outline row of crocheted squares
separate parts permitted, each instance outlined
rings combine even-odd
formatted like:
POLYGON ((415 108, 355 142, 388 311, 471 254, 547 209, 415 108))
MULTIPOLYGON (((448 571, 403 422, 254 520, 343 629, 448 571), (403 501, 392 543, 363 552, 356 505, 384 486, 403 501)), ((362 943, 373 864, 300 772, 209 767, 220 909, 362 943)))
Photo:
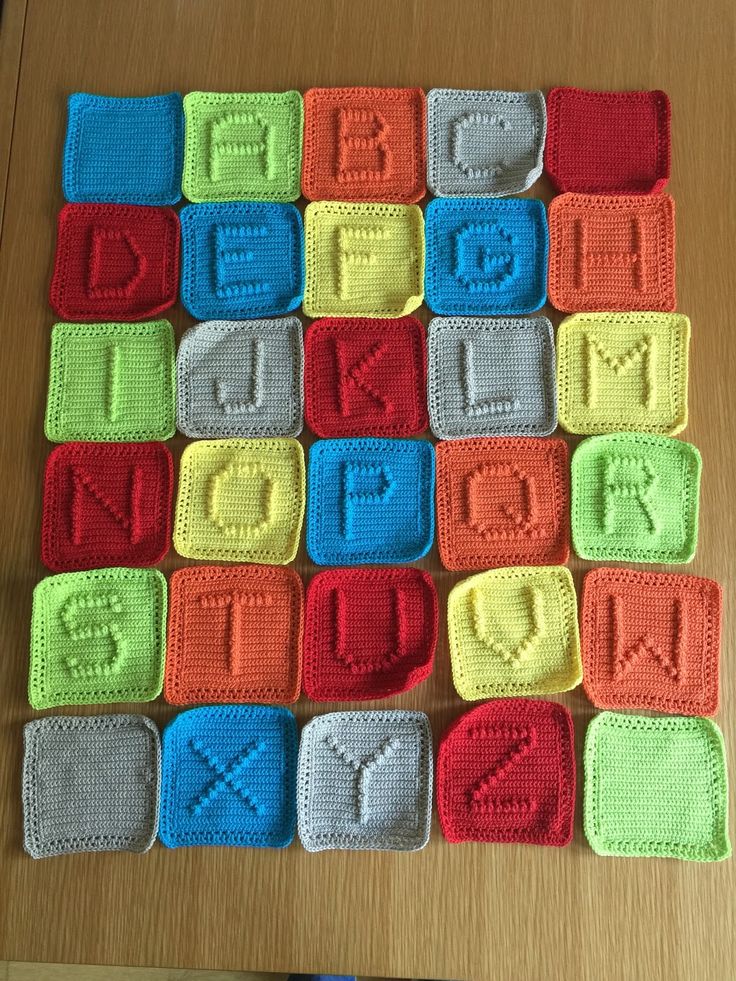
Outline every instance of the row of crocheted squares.
MULTIPOLYGON (((155 724, 143 716, 49 717, 26 724, 23 772, 24 845, 33 858, 87 851, 147 851, 157 836, 166 847, 213 845, 284 848, 292 842, 296 828, 308 852, 328 849, 414 851, 425 847, 430 835, 434 776, 441 829, 449 842, 471 841, 566 846, 573 838, 576 774, 572 716, 561 704, 542 700, 508 699, 483 705, 457 718, 441 738, 435 774, 429 721, 425 713, 409 711, 338 712, 317 717, 303 727, 298 753, 296 719, 287 709, 251 706, 204 707, 181 713, 164 730, 162 748, 155 724)), ((727 826, 727 777, 722 733, 714 722, 699 718, 652 718, 603 713, 588 726, 585 750, 584 825, 589 844, 600 854, 655 856, 712 862, 730 856, 727 826)))
POLYGON ((248 200, 291 202, 298 198, 417 203, 428 191, 445 196, 501 196, 524 192, 541 176, 544 150, 546 170, 559 189, 598 193, 649 193, 663 189, 670 173, 670 103, 662 91, 593 92, 567 87, 551 89, 546 105, 542 91, 521 92, 432 89, 426 97, 421 88, 314 88, 306 92, 260 93, 191 92, 182 100, 178 93, 142 98, 113 98, 80 93, 70 95, 63 165, 63 190, 68 201, 161 205, 175 204, 183 194, 193 202, 248 200))
POLYGON ((305 228, 294 205, 253 202, 188 205, 178 216, 172 209, 108 204, 68 204, 60 211, 50 301, 57 315, 71 321, 132 321, 154 316, 175 304, 179 290, 181 238, 181 301, 195 319, 248 319, 282 315, 301 306, 308 317, 402 317, 426 302, 434 313, 448 315, 523 315, 540 309, 548 299, 560 311, 639 310, 673 311, 676 305, 674 201, 666 194, 645 197, 562 194, 549 205, 549 228, 544 203, 535 199, 434 199, 423 212, 415 205, 315 202, 305 208, 305 228))
MULTIPOLYGON (((438 601, 431 575, 413 568, 330 569, 313 576, 305 594, 298 574, 279 566, 250 565, 233 567, 195 566, 173 572, 169 585, 157 570, 114 568, 52 576, 40 581, 34 593, 28 699, 34 708, 154 700, 162 691, 170 704, 246 703, 293 703, 304 693, 315 702, 376 700, 412 690, 432 673, 438 632, 438 601)), ((454 689, 465 700, 560 693, 583 683, 591 702, 602 708, 643 708, 678 714, 710 716, 718 709, 721 617, 721 590, 715 581, 691 576, 599 568, 586 574, 581 608, 582 660, 576 595, 571 575, 564 566, 498 568, 461 581, 450 592, 446 611, 454 689)))

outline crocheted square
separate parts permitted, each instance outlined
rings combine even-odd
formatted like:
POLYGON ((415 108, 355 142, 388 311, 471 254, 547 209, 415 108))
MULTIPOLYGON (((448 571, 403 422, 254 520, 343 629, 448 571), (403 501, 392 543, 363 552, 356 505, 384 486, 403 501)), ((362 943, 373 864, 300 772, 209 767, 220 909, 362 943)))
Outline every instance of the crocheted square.
POLYGON ((491 570, 462 581, 451 590, 448 599, 448 625, 450 653, 454 687, 462 699, 472 700, 519 695, 551 694, 570 690, 582 682, 582 669, 577 619, 577 601, 572 577, 567 567, 522 567, 491 570))
POLYGON ((301 304, 304 284, 303 236, 301 216, 293 205, 256 202, 238 203, 189 205, 180 212, 183 255, 181 293, 182 303, 193 317, 203 320, 222 318, 235 320, 274 316, 289 313, 301 304))
POLYGON ((532 699, 508 698, 481 705, 463 714, 442 734, 437 761, 437 804, 443 836, 450 842, 522 843, 549 846, 565 846, 572 840, 575 799, 576 773, 572 716, 564 706, 554 702, 532 699))
POLYGON ((160 840, 167 847, 214 845, 285 848, 292 842, 296 821, 296 799, 297 730, 295 718, 289 710, 277 707, 228 705, 193 709, 181 713, 164 729, 161 801, 160 840))
POLYGON ((442 441, 436 446, 437 469, 437 522, 440 557, 445 568, 457 571, 519 565, 558 565, 567 562, 570 547, 568 453, 567 445, 563 439, 506 438, 442 441))
POLYGON ((425 328, 416 318, 409 316, 397 320, 357 319, 327 319, 315 322, 308 329, 305 340, 305 380, 306 418, 311 429, 321 437, 372 436, 411 436, 427 429, 426 366, 425 328))
POLYGON ((110 568, 86 572, 60 574, 42 579, 34 589, 28 695, 30 704, 38 710, 58 706, 146 701, 154 700, 161 692, 164 669, 167 592, 166 579, 155 569, 110 568))
POLYGON ((298 550, 305 505, 304 451, 296 440, 288 438, 198 441, 185 447, 181 460, 178 492, 175 512, 174 547, 180 555, 191 558, 284 565, 294 560, 298 550))
POLYGON ((604 712, 592 720, 586 733, 585 746, 584 826, 587 839, 594 851, 602 855, 668 857, 705 862, 725 859, 732 855, 727 826, 727 777, 723 736, 717 725, 708 719, 642 717, 604 712))
POLYGON ((434 449, 428 441, 416 440, 381 439, 366 438, 317 441, 311 448, 309 458, 309 498, 307 516, 307 550, 313 562, 320 565, 396 564, 415 561, 429 552, 434 536, 434 449))
POLYGON ((545 157, 546 170, 558 190, 599 194, 648 194, 660 191, 666 186, 670 175, 670 101, 663 91, 596 92, 570 87, 559 87, 549 90, 547 104, 549 129, 545 157))
POLYGON ((57 573, 119 565, 137 567, 155 565, 168 553, 170 539, 173 480, 173 462, 169 450, 161 443, 143 443, 101 444, 72 442, 58 445, 48 457, 45 470, 42 521, 41 559, 48 568, 57 573))
POLYGON ((62 186, 65 198, 72 202, 106 202, 141 205, 171 205, 180 201, 184 130, 181 96, 177 93, 141 98, 119 98, 103 97, 79 92, 68 98, 68 123, 64 150, 62 186))
POLYGON ((400 710, 367 712, 337 712, 314 718, 303 728, 299 753, 297 799, 299 837, 305 849, 312 852, 328 849, 416 851, 426 846, 430 835, 432 784, 432 740, 428 717, 424 713, 400 710))
POLYGON ((481 91, 452 89, 433 89, 427 95, 428 165, 427 184, 436 196, 495 197, 520 193, 532 186, 542 173, 542 158, 546 128, 546 107, 542 92, 481 91))
POLYGON ((483 436, 546 436, 554 432, 557 422, 554 333, 551 322, 546 317, 490 319, 489 318, 434 318, 429 324, 429 413, 432 432, 441 439, 483 436))
POLYGON ((673 199, 667 194, 652 196, 615 196, 564 194, 553 198, 549 208, 550 256, 548 289, 550 302, 560 311, 674 311, 676 306, 675 287, 675 212, 673 199))
POLYGON ((548 247, 547 224, 543 202, 536 199, 493 200, 478 198, 459 200, 438 198, 428 203, 425 213, 427 261, 425 287, 427 305, 437 314, 478 316, 503 314, 516 315, 536 311, 545 303, 548 247))
POLYGON ((104 715, 93 717, 46 717, 27 723, 24 728, 23 790, 24 848, 34 858, 83 852, 119 851, 146 852, 155 840, 158 824, 160 769, 161 750, 158 731, 151 719, 138 715, 104 715))
POLYGON ((164 698, 171 704, 260 702, 265 703, 295 702, 299 695, 301 675, 303 588, 299 575, 287 568, 254 565, 230 567, 190 567, 175 571, 170 578, 171 610, 169 619, 164 698))
POLYGON ((181 433, 196 438, 297 436, 303 427, 303 347, 301 321, 294 316, 281 319, 244 322, 230 321, 211 321, 196 325, 184 333, 177 353, 177 423, 181 433))
POLYGON ((638 431, 673 435, 683 430, 687 423, 688 357, 690 321, 681 314, 651 313, 600 313, 574 315, 563 320, 558 329, 558 354, 557 375, 560 423, 569 433, 594 434, 621 431, 638 431))
POLYGON ((395 318, 410 313, 422 303, 424 278, 424 227, 421 209, 415 206, 376 204, 353 204, 321 201, 307 206, 305 216, 306 285, 303 307, 305 315, 312 317, 366 317, 395 318))
POLYGON ((45 435, 53 442, 78 441, 100 441, 127 442, 170 439, 175 433, 174 391, 174 338, 172 326, 166 319, 141 323, 98 323, 94 324, 56 323, 52 331, 48 396, 45 420, 45 435))
POLYGON ((192 92, 183 97, 186 128, 182 189, 187 198, 192 202, 258 201, 291 202, 299 198, 302 151, 302 96, 296 90, 280 93, 236 93, 192 92))
POLYGON ((329 569, 312 578, 307 592, 304 661, 304 686, 306 694, 314 701, 352 701, 384 698, 412 689, 430 675, 433 668, 438 626, 437 595, 431 576, 422 570, 410 568, 376 569, 329 569))
POLYGON ((426 193, 425 174, 426 165, 425 96, 420 88, 312 88, 304 96, 305 119, 302 185, 304 196, 310 200, 367 201, 412 203, 420 200, 426 193))
POLYGON ((54 267, 49 296, 52 309, 65 321, 133 321, 155 316, 173 305, 177 297, 179 278, 179 217, 171 208, 140 207, 109 204, 66 204, 59 213, 54 267))
POLYGON ((721 623, 721 590, 718 582, 698 577, 617 569, 596 569, 585 575, 581 616, 581 628, 584 666, 584 686, 589 699, 600 708, 648 709, 671 714, 714 716, 718 708, 721 623))
POLYGON ((658 563, 687 563, 694 557, 697 543, 700 477, 702 465, 699 450, 689 443, 660 436, 622 433, 591 437, 580 444, 573 454, 571 472, 572 505, 571 510, 572 537, 575 550, 582 559, 658 563))

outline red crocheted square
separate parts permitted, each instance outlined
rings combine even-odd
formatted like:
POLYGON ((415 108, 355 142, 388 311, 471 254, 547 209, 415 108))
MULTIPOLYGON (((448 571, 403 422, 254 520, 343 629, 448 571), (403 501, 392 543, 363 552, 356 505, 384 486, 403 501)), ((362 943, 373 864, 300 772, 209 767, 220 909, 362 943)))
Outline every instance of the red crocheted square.
POLYGON ((420 88, 357 88, 312 88, 304 94, 304 128, 302 192, 308 200, 415 203, 426 194, 426 151, 425 96, 420 88))
POLYGON ((71 442, 56 447, 48 457, 44 481, 41 557, 46 566, 57 573, 113 566, 141 567, 158 564, 168 552, 171 536, 171 517, 173 478, 173 461, 168 449, 162 443, 87 443, 71 442))
POLYGON ((547 133, 544 165, 557 190, 601 194, 647 194, 661 191, 667 184, 670 174, 670 103, 666 93, 658 91, 594 92, 571 87, 557 87, 549 92, 547 100, 547 133))
POLYGON ((246 565, 230 567, 201 566, 184 568, 173 573, 170 580, 170 607, 164 692, 167 703, 179 705, 206 703, 292 703, 299 697, 301 677, 303 610, 304 603, 302 581, 293 570, 278 566, 246 565))
POLYGON ((153 316, 173 305, 178 294, 180 229, 178 215, 170 208, 100 204, 66 204, 59 213, 55 262, 50 289, 50 303, 56 313, 67 321, 133 321, 153 316))
POLYGON ((427 358, 424 326, 415 318, 408 316, 394 320, 364 319, 325 319, 314 322, 307 330, 305 341, 305 412, 308 425, 319 437, 384 436, 410 436, 424 431, 428 425, 426 386, 427 358))
POLYGON ((644 572, 622 569, 600 568, 585 575, 581 613, 581 640, 584 669, 584 689, 595 706, 608 709, 648 709, 665 713, 704 716, 714 715, 718 710, 721 619, 721 588, 716 581, 687 575, 644 572))
POLYGON ((315 576, 308 586, 306 604, 304 662, 304 690, 313 701, 353 701, 384 698, 413 688, 432 673, 438 626, 437 596, 431 575, 414 568, 344 568, 324 571, 315 576))
POLYGON ((559 565, 568 561, 570 551, 569 502, 569 454, 566 442, 558 438, 473 438, 440 442, 436 446, 437 487, 436 492, 438 544, 442 563, 448 569, 458 571, 521 565, 559 565))
POLYGON ((564 846, 572 840, 576 776, 572 717, 564 706, 550 701, 519 698, 493 700, 461 715, 441 737, 437 761, 437 805, 443 834, 449 842, 473 841, 564 846))

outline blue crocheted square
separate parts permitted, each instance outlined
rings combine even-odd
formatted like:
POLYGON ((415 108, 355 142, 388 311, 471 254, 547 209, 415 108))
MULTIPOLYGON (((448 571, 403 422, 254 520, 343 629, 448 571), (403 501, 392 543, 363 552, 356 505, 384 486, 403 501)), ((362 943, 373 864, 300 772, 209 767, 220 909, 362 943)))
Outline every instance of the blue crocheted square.
POLYGON ((191 204, 180 211, 182 246, 181 299, 188 311, 197 319, 250 319, 289 313, 301 304, 304 286, 303 228, 300 214, 293 205, 257 202, 191 204))
POLYGON ((439 198, 430 202, 425 211, 426 256, 425 289, 426 302, 434 313, 448 315, 520 315, 538 310, 546 301, 548 234, 544 204, 538 199, 517 199, 497 200, 476 198, 460 200, 439 198))
POLYGON ((68 122, 63 161, 63 193, 69 202, 97 202, 144 205, 172 205, 180 200, 183 162, 184 121, 181 95, 177 93, 141 98, 115 98, 76 93, 68 98, 68 122))
POLYGON ((425 555, 432 545, 434 533, 434 449, 429 442, 420 440, 361 438, 317 441, 310 450, 308 478, 307 549, 312 561, 321 565, 355 565, 371 563, 401 563, 414 561, 425 555))
POLYGON ((268 706, 228 705, 193 709, 179 714, 163 732, 161 809, 159 835, 164 845, 170 848, 195 845, 220 845, 262 847, 285 847, 291 842, 295 832, 296 798, 297 731, 295 718, 288 709, 268 706))

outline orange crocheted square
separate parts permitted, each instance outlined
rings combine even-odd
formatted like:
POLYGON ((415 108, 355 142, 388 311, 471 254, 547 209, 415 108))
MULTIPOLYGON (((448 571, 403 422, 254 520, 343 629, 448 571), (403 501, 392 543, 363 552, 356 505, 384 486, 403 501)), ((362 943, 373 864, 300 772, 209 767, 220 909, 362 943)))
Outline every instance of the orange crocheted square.
POLYGON ((171 704, 181 705, 205 703, 287 703, 297 701, 301 684, 303 588, 300 577, 289 568, 257 565, 228 567, 201 566, 184 568, 173 573, 170 580, 170 609, 164 691, 166 700, 171 704))
POLYGON ((559 310, 568 312, 613 311, 674 311, 676 306, 675 285, 675 210, 672 198, 668 194, 616 196, 588 195, 567 193, 553 198, 548 211, 550 244, 548 293, 550 301, 559 310))

